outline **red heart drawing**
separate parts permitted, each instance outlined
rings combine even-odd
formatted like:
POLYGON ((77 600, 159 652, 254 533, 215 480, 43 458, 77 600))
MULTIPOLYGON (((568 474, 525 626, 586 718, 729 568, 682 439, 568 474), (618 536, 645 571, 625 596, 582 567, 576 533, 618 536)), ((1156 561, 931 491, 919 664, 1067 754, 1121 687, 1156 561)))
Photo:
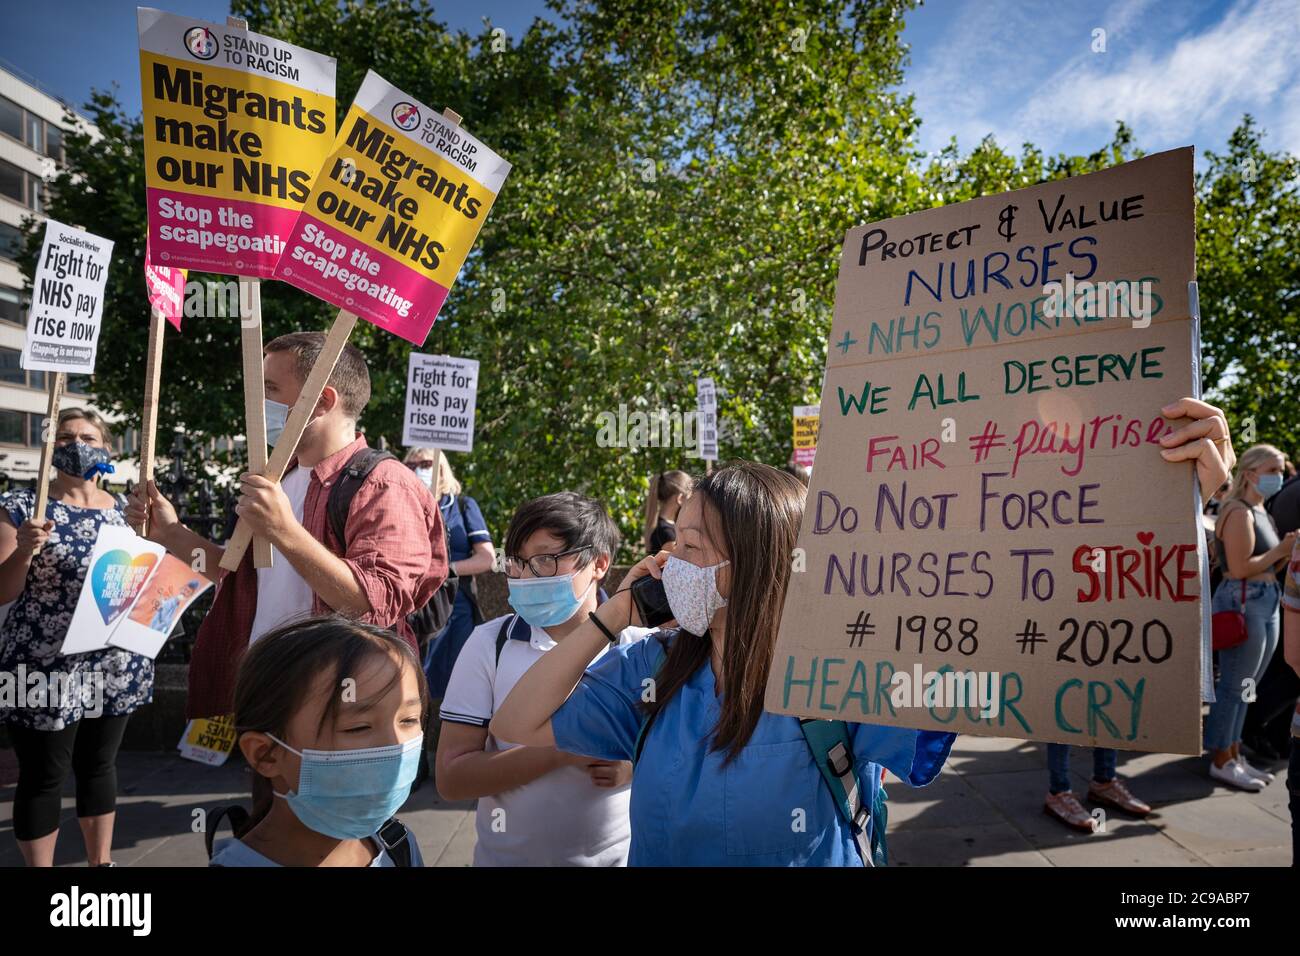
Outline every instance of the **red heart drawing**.
POLYGON ((1152 542, 1154 538, 1154 532, 1139 532, 1137 537, 1141 544, 1148 547, 1152 542))

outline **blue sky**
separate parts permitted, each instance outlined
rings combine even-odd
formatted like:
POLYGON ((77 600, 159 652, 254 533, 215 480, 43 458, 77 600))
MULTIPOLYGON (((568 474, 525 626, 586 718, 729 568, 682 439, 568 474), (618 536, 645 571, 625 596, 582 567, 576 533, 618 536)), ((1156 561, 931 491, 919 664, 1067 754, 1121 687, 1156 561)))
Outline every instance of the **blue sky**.
MULTIPOLYGON (((924 149, 937 149, 955 135, 964 152, 988 132, 1014 151, 1027 139, 1048 151, 1087 152, 1108 141, 1118 118, 1131 123, 1141 146, 1150 151, 1189 144, 1220 151, 1243 112, 1253 112, 1267 133, 1266 146, 1300 154, 1300 0, 1121 0, 1067 3, 1060 0, 931 0, 909 15, 904 36, 913 50, 903 89, 916 95, 924 149), (1105 52, 1094 52, 1095 30, 1104 30, 1105 52)), ((45 0, 8 6, 0 39, 0 58, 76 105, 84 102, 91 88, 119 82, 119 95, 132 111, 139 108, 134 0, 45 0)), ((477 29, 483 16, 515 36, 546 11, 541 0, 481 0, 437 6, 438 16, 452 28, 477 29)), ((158 0, 163 9, 220 21, 229 7, 218 0, 158 0)))

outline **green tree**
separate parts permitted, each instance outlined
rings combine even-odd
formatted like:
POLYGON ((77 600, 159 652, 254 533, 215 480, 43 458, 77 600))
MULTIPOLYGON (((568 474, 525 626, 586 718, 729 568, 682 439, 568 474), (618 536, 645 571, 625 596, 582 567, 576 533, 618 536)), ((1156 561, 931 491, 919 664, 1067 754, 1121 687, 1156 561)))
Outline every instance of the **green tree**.
POLYGON ((1239 449, 1245 445, 1253 422, 1255 440, 1275 444, 1295 458, 1300 454, 1300 415, 1295 414, 1300 390, 1300 157, 1264 150, 1261 132, 1248 115, 1230 137, 1226 153, 1206 152, 1207 168, 1198 176, 1197 257, 1200 295, 1203 381, 1210 397, 1224 403, 1239 449))
MULTIPOLYGON (((723 455, 781 463, 790 456, 791 406, 818 400, 842 237, 854 225, 1097 169, 1139 156, 1132 132, 1121 124, 1111 142, 1087 156, 1047 155, 1028 143, 1014 156, 989 138, 963 156, 955 143, 929 159, 916 146, 920 118, 900 88, 906 51, 900 40, 906 0, 606 0, 555 0, 556 23, 538 18, 522 36, 508 37, 487 22, 477 35, 447 32, 426 3, 262 0, 235 5, 253 28, 338 58, 340 118, 369 67, 436 109, 447 105, 463 115, 466 127, 513 163, 511 173, 423 351, 475 357, 481 364, 475 451, 452 461, 498 536, 520 500, 566 487, 607 500, 628 541, 638 539, 640 503, 649 475, 669 467, 701 468, 681 447, 603 447, 598 441, 602 412, 694 408, 694 379, 709 374, 719 386, 723 455)), ((1273 397, 1297 392, 1295 159, 1263 154, 1249 120, 1199 181, 1206 382, 1219 387, 1236 414, 1256 413, 1260 436, 1284 441, 1285 411, 1273 397), (1245 159, 1255 160, 1257 176, 1248 184, 1239 173, 1245 159)), ((72 137, 51 214, 117 240, 95 390, 106 406, 138 419, 147 313, 143 290, 144 194, 140 123, 99 94, 89 109, 104 138, 72 137)), ((183 336, 167 335, 162 427, 181 425, 197 437, 238 433, 243 414, 235 318, 190 319, 183 336)), ((371 439, 400 440, 408 343, 361 322, 353 338, 369 358, 375 394, 362 422, 371 439)), ((325 327, 334 310, 281 283, 265 283, 265 334, 325 327)))

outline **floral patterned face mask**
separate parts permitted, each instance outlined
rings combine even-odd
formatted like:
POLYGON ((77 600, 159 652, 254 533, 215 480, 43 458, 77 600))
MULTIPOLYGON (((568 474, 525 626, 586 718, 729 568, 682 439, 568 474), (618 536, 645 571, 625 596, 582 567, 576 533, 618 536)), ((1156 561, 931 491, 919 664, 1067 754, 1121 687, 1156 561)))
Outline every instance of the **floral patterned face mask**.
POLYGON ((726 599, 721 596, 716 587, 716 576, 718 569, 728 565, 729 561, 702 567, 671 555, 663 569, 661 578, 669 605, 681 629, 700 637, 707 631, 716 612, 727 604, 726 599))

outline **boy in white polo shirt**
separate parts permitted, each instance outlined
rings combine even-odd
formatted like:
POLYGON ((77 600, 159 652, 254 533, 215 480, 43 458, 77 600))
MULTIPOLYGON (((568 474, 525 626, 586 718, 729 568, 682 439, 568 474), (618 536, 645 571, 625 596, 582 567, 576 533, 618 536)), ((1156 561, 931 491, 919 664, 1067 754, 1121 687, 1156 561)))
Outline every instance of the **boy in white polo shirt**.
MULTIPOLYGON (((436 761, 437 790, 447 800, 477 799, 475 866, 625 865, 629 846, 630 763, 600 760, 545 748, 519 746, 493 738, 488 731, 489 720, 523 673, 597 607, 600 586, 618 544, 618 530, 602 505, 590 498, 566 491, 525 502, 514 514, 505 540, 505 563, 514 613, 484 623, 473 631, 456 661, 441 708, 442 725, 436 761)), ((644 638, 651 631, 630 626, 619 634, 621 644, 644 638)))

